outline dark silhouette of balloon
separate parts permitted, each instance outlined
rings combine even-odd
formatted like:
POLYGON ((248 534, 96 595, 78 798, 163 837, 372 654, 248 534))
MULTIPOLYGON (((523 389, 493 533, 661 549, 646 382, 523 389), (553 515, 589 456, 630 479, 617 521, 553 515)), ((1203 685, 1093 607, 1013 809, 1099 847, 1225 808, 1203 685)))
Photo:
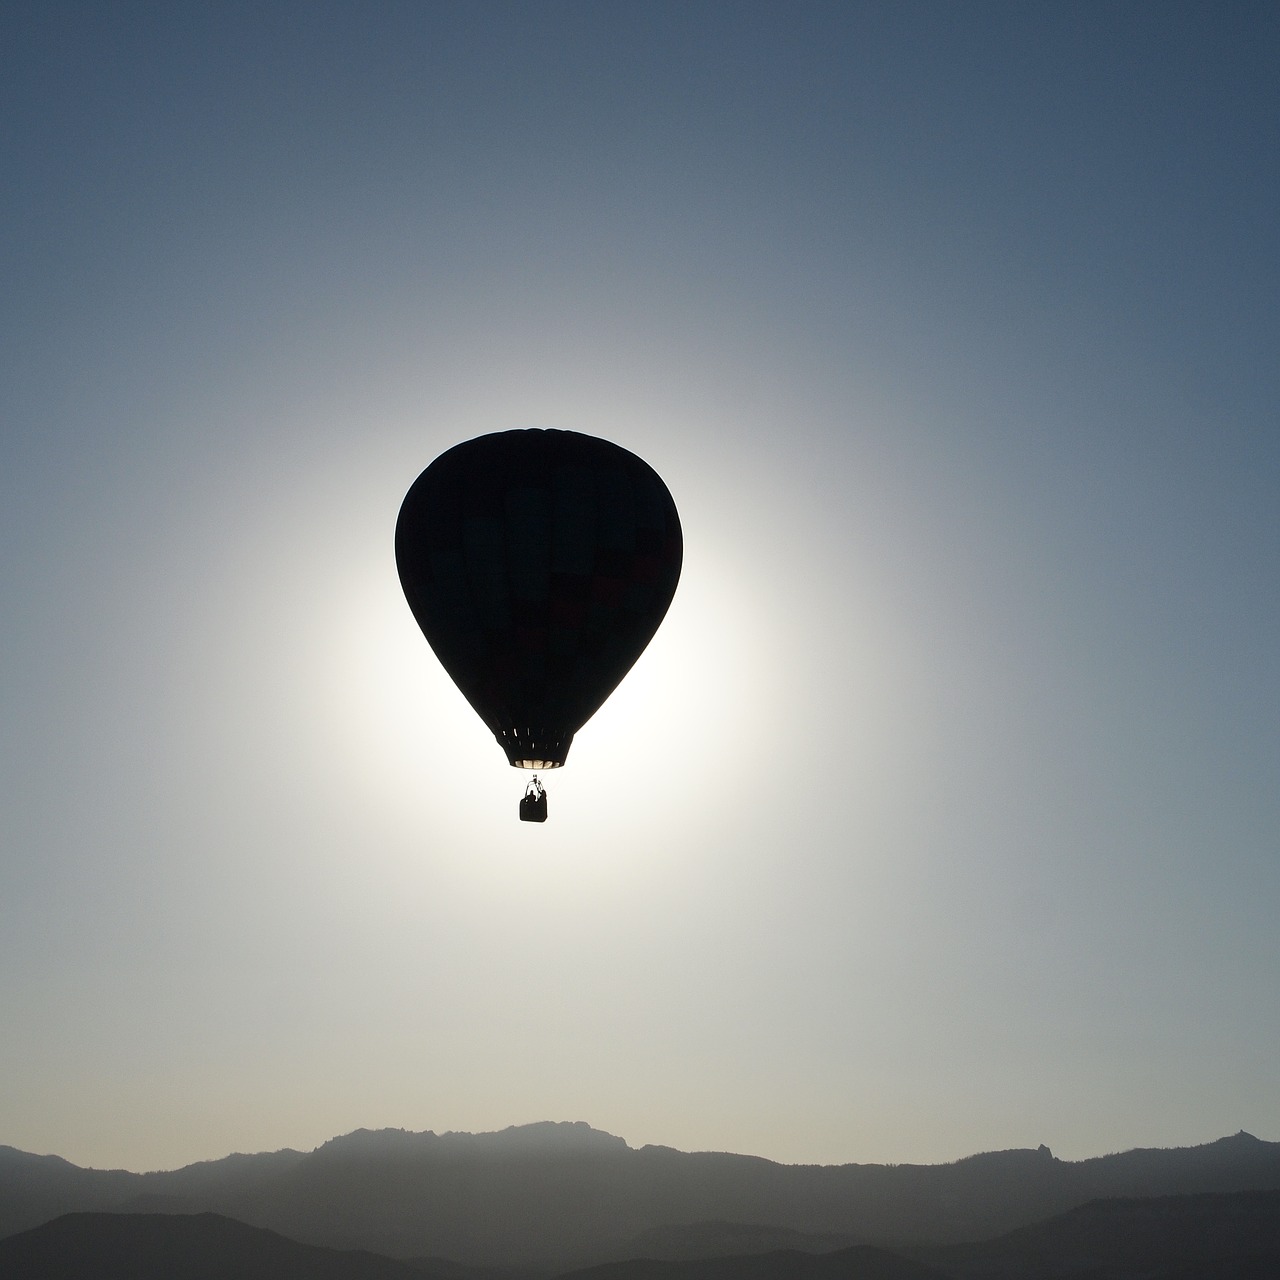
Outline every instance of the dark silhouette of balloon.
POLYGON ((407 492, 396 527, 396 556, 400 579, 411 610, 438 658, 517 768, 544 769, 563 765, 574 735, 604 702, 645 648, 667 612, 679 578, 683 547, 681 526, 672 497, 660 477, 642 460, 615 444, 588 435, 558 430, 516 430, 483 436, 457 445, 431 463, 407 492))

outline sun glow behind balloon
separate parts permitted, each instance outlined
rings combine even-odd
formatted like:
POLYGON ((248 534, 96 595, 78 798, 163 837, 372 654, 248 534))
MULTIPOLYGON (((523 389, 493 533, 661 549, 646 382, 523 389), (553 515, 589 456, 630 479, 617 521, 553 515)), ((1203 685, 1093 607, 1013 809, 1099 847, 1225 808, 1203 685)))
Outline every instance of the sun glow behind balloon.
POLYGON ((709 832, 734 817, 748 775, 758 766, 758 742, 776 739, 781 693, 773 686, 780 638, 760 621, 768 613, 752 595, 748 566, 700 535, 687 551, 681 581, 665 621, 631 670, 576 737, 565 767, 541 775, 550 793, 550 817, 545 827, 518 822, 516 808, 530 774, 510 767, 493 736, 449 679, 405 605, 387 546, 369 545, 347 563, 327 610, 331 639, 317 659, 338 678, 319 681, 329 692, 324 731, 331 784, 345 786, 369 824, 370 845, 387 864, 382 874, 447 880, 505 898, 533 895, 571 905, 582 894, 628 889, 662 878, 693 828, 709 832))
POLYGON ((664 624, 632 670, 574 742, 603 806, 616 804, 619 776, 625 777, 625 792, 637 798, 632 811, 643 816, 648 800, 667 822, 673 809, 688 820, 701 807, 701 821, 710 817, 704 806, 732 797, 736 777, 758 765, 757 743, 768 738, 778 710, 770 673, 776 660, 773 635, 758 623, 765 614, 751 597, 747 577, 730 560, 704 545, 687 551, 682 581, 664 624))

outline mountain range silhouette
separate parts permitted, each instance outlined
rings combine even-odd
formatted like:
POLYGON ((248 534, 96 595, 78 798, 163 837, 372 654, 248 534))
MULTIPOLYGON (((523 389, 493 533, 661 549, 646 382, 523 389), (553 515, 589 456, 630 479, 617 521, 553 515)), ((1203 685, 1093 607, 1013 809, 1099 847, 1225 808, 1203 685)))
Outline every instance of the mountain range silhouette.
POLYGON ((394 1278, 396 1266, 452 1280, 497 1273, 554 1276, 585 1268, 598 1280, 707 1280, 714 1276, 772 1277, 1079 1276, 1280 1276, 1280 1145, 1243 1133, 1195 1148, 1137 1150, 1075 1162, 1058 1160, 1045 1148, 985 1153, 944 1165, 782 1165, 756 1157, 648 1146, 637 1149, 584 1123, 544 1123, 481 1134, 358 1130, 315 1149, 234 1156, 160 1173, 83 1169, 61 1159, 0 1147, 0 1275, 255 1275, 248 1260, 268 1248, 280 1256, 261 1275, 394 1278), (195 1250, 212 1264, 222 1249, 242 1259, 228 1270, 104 1270, 112 1241, 135 1256, 183 1247, 202 1232, 209 1238, 195 1250), (76 1251, 97 1257, 98 1271, 21 1270, 20 1249, 76 1251), (281 1246, 322 1249, 326 1257, 284 1257, 281 1246), (1034 1268, 1070 1256, 1080 1265, 1068 1272, 1034 1268))

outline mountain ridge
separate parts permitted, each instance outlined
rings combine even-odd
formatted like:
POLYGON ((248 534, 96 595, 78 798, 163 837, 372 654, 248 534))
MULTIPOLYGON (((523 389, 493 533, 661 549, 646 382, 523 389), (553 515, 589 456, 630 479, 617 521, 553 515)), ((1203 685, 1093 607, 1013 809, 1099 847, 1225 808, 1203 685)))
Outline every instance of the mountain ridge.
POLYGON ((471 1265, 565 1270, 634 1256, 634 1242, 645 1234, 700 1223, 749 1224, 760 1234, 794 1232, 810 1241, 916 1247, 985 1239, 1104 1198, 1280 1189, 1280 1146, 1243 1132, 1190 1148, 1141 1148, 1075 1162, 1059 1160, 1046 1146, 980 1153, 940 1165, 783 1165, 760 1157, 721 1152, 685 1152, 652 1144, 633 1149, 622 1139, 581 1122, 546 1122, 482 1134, 417 1132, 400 1129, 358 1130, 331 1139, 311 1152, 239 1153, 165 1172, 86 1171, 60 1158, 0 1148, 0 1239, 72 1211, 214 1212, 307 1243, 338 1249, 365 1249, 394 1258, 440 1257, 471 1265))

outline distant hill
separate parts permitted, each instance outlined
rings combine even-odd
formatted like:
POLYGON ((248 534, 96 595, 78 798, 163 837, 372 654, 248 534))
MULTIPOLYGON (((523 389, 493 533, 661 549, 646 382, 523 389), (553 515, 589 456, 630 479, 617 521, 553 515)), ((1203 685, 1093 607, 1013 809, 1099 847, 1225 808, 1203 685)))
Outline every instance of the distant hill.
POLYGON ((1092 1202, 1060 1216, 985 1242, 907 1250, 903 1254, 862 1246, 812 1256, 787 1250, 747 1256, 710 1258, 679 1262, 639 1259, 578 1270, 562 1280, 873 1280, 1066 1280, 1276 1280, 1280 1275, 1280 1190, 1092 1202))
POLYGON ((185 1215, 78 1213, 63 1216, 32 1230, 0 1241, 0 1274, 8 1280, 300 1280, 457 1280, 458 1272, 402 1262, 364 1252, 342 1252, 288 1240, 275 1233, 213 1214, 185 1215))
MULTIPOLYGON (((863 1245, 817 1253, 788 1248, 679 1260, 637 1257, 571 1272, 557 1280, 1065 1280, 1275 1280, 1280 1274, 1280 1190, 1092 1202, 1063 1215, 984 1242, 892 1251, 863 1245)), ((0 1274, 7 1280, 355 1280, 551 1280, 532 1273, 485 1271, 437 1260, 395 1260, 363 1251, 340 1251, 292 1242, 275 1233, 215 1215, 93 1214, 70 1214, 0 1242, 0 1274)), ((737 1238, 758 1245, 764 1238, 749 1233, 737 1238)), ((707 1244, 717 1230, 695 1233, 707 1244)))
POLYGON ((549 1272, 645 1256, 669 1260, 770 1253, 830 1253, 836 1245, 925 1246, 989 1239, 1101 1199, 1280 1189, 1280 1145, 1242 1133, 1196 1148, 1134 1151, 1077 1162, 1059 1161, 1045 1148, 981 1154, 946 1165, 785 1166, 755 1157, 628 1146, 623 1140, 581 1124, 544 1123, 477 1135, 362 1130, 328 1142, 315 1151, 233 1156, 164 1173, 82 1170, 60 1159, 0 1148, 0 1236, 12 1235, 68 1212, 91 1210, 216 1213, 310 1244, 345 1250, 362 1249, 400 1259, 445 1258, 473 1266, 534 1268, 549 1272))
POLYGON ((789 1250, 682 1261, 641 1259, 602 1265, 569 1273, 559 1280, 948 1280, 946 1274, 920 1262, 870 1246, 855 1246, 838 1251, 818 1254, 789 1250))
POLYGON ((726 1222, 702 1222, 698 1223, 666 1225, 643 1232, 625 1243, 623 1251, 625 1257, 658 1260, 684 1260, 787 1251, 813 1253, 825 1253, 848 1247, 857 1242, 845 1233, 807 1233, 784 1227, 726 1222))
POLYGON ((956 1280, 1054 1280, 1062 1276, 1133 1280, 1274 1280, 1280 1277, 1280 1190, 1095 1201, 1053 1219, 1021 1229, 991 1241, 915 1251, 915 1255, 956 1280))

